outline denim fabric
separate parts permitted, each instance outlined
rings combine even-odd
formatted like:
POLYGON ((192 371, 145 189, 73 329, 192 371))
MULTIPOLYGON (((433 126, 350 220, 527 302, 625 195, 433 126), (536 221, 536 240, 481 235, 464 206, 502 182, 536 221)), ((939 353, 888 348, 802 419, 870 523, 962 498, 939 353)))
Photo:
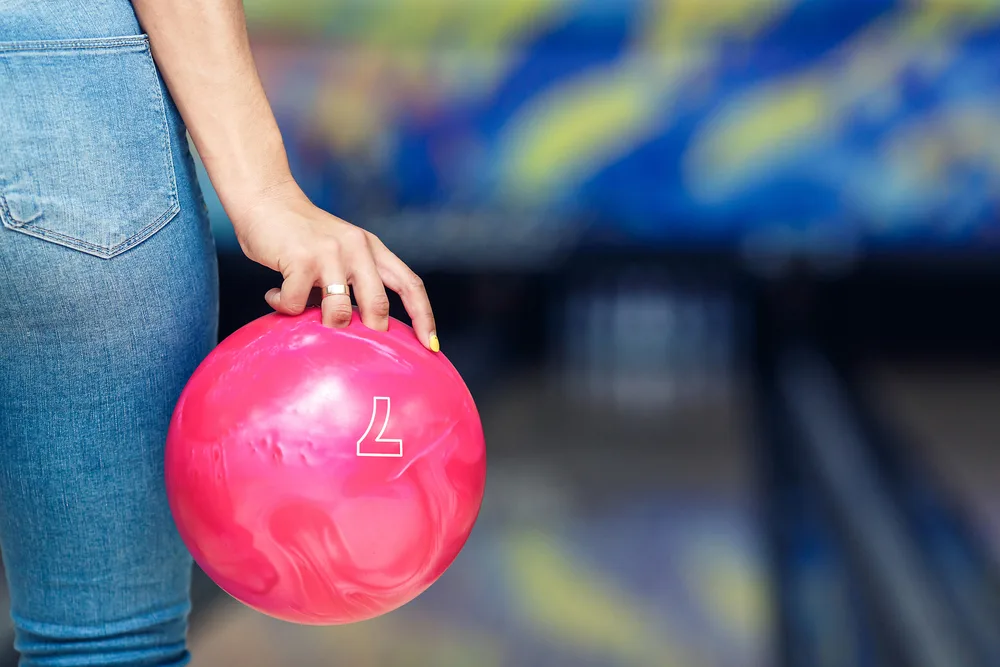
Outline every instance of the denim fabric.
POLYGON ((171 520, 163 483, 163 448, 171 412, 185 382, 216 341, 217 328, 217 276, 214 246, 184 127, 153 64, 148 46, 127 0, 0 0, 0 287, 0 541, 10 589, 17 644, 24 666, 183 665, 189 661, 185 643, 191 562, 171 520))

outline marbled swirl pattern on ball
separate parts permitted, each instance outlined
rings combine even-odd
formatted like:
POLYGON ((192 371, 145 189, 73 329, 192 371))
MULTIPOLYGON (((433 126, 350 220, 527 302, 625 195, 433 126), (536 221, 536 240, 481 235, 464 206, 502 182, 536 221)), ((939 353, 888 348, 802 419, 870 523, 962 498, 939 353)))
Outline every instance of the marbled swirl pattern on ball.
POLYGON ((200 566, 228 593, 253 608, 288 621, 313 624, 339 624, 367 619, 398 608, 423 592, 448 568, 463 546, 477 518, 485 485, 485 446, 479 415, 464 382, 445 356, 424 350, 407 326, 392 319, 388 333, 365 329, 357 315, 346 330, 325 329, 315 308, 298 318, 270 314, 245 326, 220 344, 193 375, 176 408, 167 446, 166 473, 171 505, 180 533, 200 566), (358 441, 368 430, 362 452, 397 454, 402 439, 402 456, 358 456, 358 441))

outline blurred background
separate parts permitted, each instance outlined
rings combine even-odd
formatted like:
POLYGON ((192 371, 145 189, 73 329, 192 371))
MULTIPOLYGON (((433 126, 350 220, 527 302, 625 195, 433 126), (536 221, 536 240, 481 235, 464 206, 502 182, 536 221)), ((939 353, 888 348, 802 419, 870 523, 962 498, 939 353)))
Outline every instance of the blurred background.
MULTIPOLYGON (((483 514, 466 549, 441 581, 415 602, 382 619, 342 628, 300 628, 243 609, 199 577, 191 633, 196 666, 507 667, 972 667, 1000 665, 1000 309, 1000 1, 975 0, 246 0, 256 56, 301 185, 317 204, 374 232, 424 277, 435 306, 443 349, 464 375, 480 406, 489 446, 490 474, 483 514)), ((267 311, 261 295, 278 280, 241 256, 220 204, 203 178, 221 261, 223 335, 267 311)))

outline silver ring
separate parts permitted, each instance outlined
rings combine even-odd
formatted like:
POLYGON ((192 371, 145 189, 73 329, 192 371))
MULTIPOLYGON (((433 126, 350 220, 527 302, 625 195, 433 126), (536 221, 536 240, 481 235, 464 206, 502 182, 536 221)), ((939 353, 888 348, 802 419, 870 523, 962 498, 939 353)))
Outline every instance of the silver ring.
POLYGON ((343 295, 350 296, 350 289, 349 285, 343 284, 330 284, 325 287, 323 293, 323 297, 334 296, 341 296, 343 295))

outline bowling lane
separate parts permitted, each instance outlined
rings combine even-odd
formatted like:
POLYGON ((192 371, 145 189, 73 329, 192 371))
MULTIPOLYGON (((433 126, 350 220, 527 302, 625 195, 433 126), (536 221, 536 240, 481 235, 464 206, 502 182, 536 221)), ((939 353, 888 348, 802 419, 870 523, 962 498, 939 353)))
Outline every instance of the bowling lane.
POLYGON ((899 365, 879 367, 872 372, 872 389, 890 418, 909 436, 922 463, 960 509, 989 547, 996 562, 1000 563, 1000 486, 996 483, 1000 475, 1000 410, 1000 367, 993 365, 953 365, 899 365))
POLYGON ((744 396, 737 389, 689 401, 668 410, 638 413, 571 400, 546 377, 521 377, 479 399, 491 456, 484 511, 468 545, 449 572, 417 601, 386 617, 358 625, 336 628, 307 628, 274 621, 227 600, 195 630, 192 639, 196 667, 236 664, 247 667, 344 665, 371 667, 407 665, 443 667, 668 666, 752 667, 770 665, 770 630, 762 537, 756 515, 744 396))

